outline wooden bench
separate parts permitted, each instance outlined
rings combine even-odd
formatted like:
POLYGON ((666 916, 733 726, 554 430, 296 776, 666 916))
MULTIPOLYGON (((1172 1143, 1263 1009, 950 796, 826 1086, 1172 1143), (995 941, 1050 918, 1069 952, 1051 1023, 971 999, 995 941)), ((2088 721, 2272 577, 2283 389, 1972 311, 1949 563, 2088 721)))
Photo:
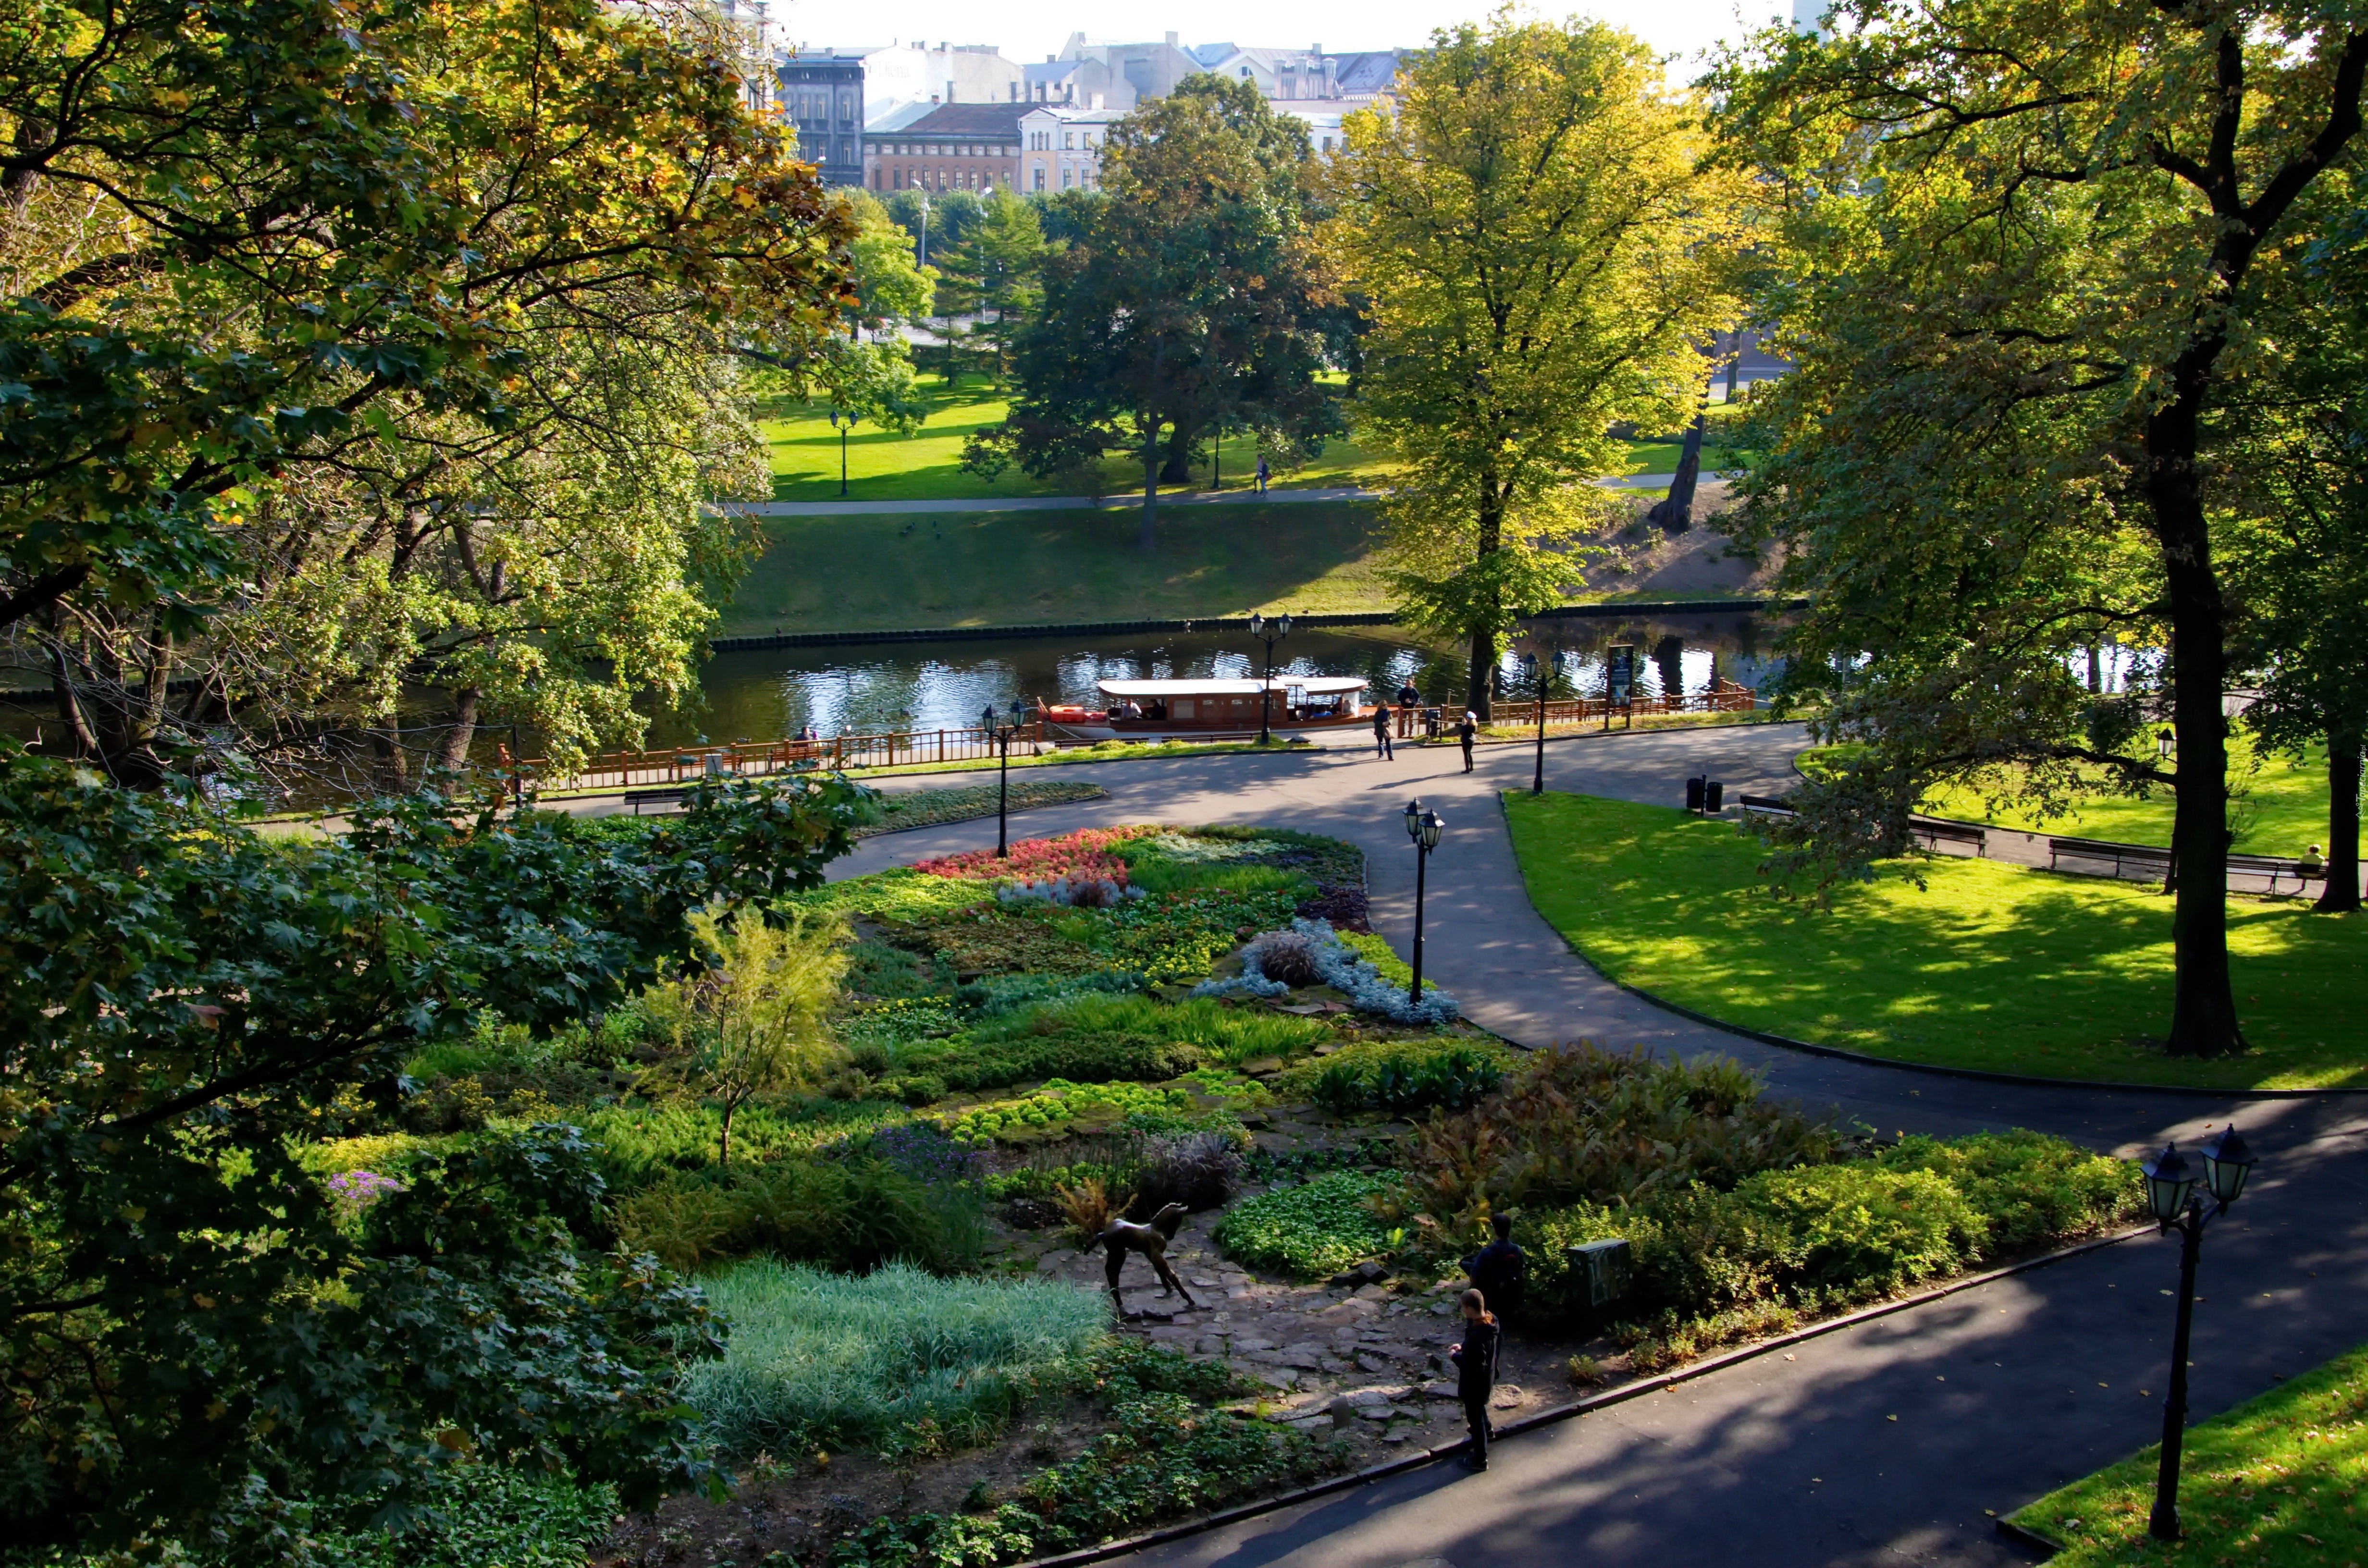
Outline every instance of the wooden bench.
POLYGON ((1974 857, 1987 858, 1987 831, 1976 825, 1942 820, 1910 816, 1909 826, 1910 835, 1925 843, 1926 847, 1937 853, 1943 843, 1971 846, 1974 857))
POLYGON ((635 816, 641 815, 643 804, 664 805, 679 808, 687 792, 685 788, 660 789, 626 791, 624 799, 635 816))
POLYGON ((2135 870, 2142 880, 2167 877, 2171 864, 2169 848, 2066 837, 2049 837, 2049 869, 2063 869, 2061 863, 2066 860, 2112 866, 2111 875, 2121 879, 2135 870))
POLYGON ((1741 810, 1747 813, 1757 812, 1773 815, 1790 816, 1793 814, 1793 809, 1783 800, 1742 792, 1737 798, 1741 810))

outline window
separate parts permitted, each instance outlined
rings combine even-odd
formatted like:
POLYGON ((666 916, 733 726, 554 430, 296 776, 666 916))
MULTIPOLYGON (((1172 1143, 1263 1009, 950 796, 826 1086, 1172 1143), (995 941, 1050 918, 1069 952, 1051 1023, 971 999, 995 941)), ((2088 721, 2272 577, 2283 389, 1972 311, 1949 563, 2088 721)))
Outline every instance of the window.
POLYGON ((1033 180, 1032 188, 1038 192, 1047 191, 1047 175, 1044 165, 1039 162, 1032 169, 1033 180))
POLYGON ((1065 190, 1071 187, 1074 180, 1074 172, 1072 168, 1064 165, 1062 171, 1062 188, 1065 190))
POLYGON ((1075 133, 1064 131, 1063 136, 1063 146, 1064 150, 1075 150, 1076 144, 1075 133))

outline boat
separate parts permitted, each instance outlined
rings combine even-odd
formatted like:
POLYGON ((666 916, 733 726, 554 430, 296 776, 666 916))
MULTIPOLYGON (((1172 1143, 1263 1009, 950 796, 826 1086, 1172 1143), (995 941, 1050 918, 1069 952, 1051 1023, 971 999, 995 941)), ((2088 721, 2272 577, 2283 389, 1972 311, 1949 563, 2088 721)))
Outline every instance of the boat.
POLYGON ((1196 738, 1255 735, 1262 726, 1285 734, 1353 726, 1371 720, 1360 695, 1369 683, 1361 676, 1275 676, 1269 679, 1242 678, 1105 679, 1097 683, 1102 706, 1054 705, 1042 710, 1045 722, 1083 740, 1196 738))

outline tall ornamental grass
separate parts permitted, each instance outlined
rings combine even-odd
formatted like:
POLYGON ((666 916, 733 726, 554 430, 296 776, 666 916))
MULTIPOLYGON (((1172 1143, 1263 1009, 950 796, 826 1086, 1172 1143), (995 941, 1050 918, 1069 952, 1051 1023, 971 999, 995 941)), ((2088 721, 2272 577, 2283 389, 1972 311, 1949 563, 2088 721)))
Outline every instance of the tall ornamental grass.
POLYGON ((937 1278, 899 1262, 857 1278, 767 1259, 751 1259, 703 1281, 710 1302, 730 1326, 726 1355, 690 1369, 684 1392, 723 1452, 736 1456, 811 1447, 869 1446, 927 1422, 957 1445, 985 1440, 1004 1426, 1062 1363, 1091 1348, 1109 1328, 1109 1305, 1099 1293, 1049 1281, 937 1278))

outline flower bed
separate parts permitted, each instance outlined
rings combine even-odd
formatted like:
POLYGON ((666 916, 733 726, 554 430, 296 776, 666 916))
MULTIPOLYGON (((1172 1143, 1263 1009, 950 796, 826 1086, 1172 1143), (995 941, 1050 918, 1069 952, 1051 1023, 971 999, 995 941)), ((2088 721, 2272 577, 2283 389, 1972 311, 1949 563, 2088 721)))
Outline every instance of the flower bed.
POLYGON ((916 862, 913 870, 924 875, 958 880, 1038 882, 1058 880, 1110 881, 1125 886, 1129 866, 1114 846, 1160 831, 1153 826, 1138 825, 1104 829, 1087 829, 1053 838, 1026 839, 1008 846, 1008 856, 999 857, 987 848, 916 862))

